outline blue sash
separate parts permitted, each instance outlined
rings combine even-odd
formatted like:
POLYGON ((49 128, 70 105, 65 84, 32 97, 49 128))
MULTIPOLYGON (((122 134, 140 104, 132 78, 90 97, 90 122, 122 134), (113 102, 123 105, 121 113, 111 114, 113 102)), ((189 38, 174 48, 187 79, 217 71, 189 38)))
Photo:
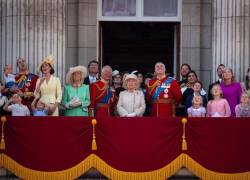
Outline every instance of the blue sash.
POLYGON ((172 77, 168 77, 159 87, 158 86, 155 92, 152 97, 153 101, 154 99, 155 101, 160 94, 162 92, 166 89, 166 86, 169 86, 173 80, 173 78, 172 77), (162 87, 163 86, 165 87, 162 87))
POLYGON ((101 103, 103 103, 108 104, 109 100, 112 96, 112 92, 110 88, 108 88, 106 94, 102 99, 100 102, 101 103))
POLYGON ((26 75, 24 79, 18 83, 16 85, 18 89, 24 88, 23 87, 27 82, 31 82, 31 81, 34 76, 34 74, 28 73, 30 74, 26 75))

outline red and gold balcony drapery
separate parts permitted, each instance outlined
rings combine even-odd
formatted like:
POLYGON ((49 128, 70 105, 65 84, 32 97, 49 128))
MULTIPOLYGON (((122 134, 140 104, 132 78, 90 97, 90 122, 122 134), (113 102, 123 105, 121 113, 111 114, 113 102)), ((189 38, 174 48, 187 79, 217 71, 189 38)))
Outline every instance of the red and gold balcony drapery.
POLYGON ((192 172, 203 179, 250 179, 250 119, 244 118, 237 119, 235 118, 193 118, 188 120, 184 128, 180 118, 103 118, 97 119, 97 124, 95 127, 95 133, 97 150, 92 150, 93 128, 90 118, 74 117, 7 117, 7 121, 4 123, 1 144, 6 144, 2 148, 0 156, 0 165, 14 173, 18 176, 25 179, 73 179, 81 175, 93 166, 103 174, 111 179, 165 179, 175 173, 183 166, 188 168, 192 172), (183 150, 183 141, 185 139, 187 143, 187 150, 183 150), (185 137, 183 138, 183 128, 185 131, 185 137))

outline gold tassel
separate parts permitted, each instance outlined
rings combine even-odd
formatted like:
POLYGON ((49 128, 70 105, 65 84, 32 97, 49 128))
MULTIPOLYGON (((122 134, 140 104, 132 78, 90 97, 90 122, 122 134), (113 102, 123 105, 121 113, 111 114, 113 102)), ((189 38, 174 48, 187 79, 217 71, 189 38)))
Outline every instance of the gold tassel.
POLYGON ((97 146, 95 132, 95 125, 97 124, 97 120, 96 119, 92 119, 93 133, 92 146, 92 150, 94 150, 92 151, 97 150, 97 146))
POLYGON ((5 150, 5 146, 4 133, 4 125, 7 120, 8 119, 4 116, 1 117, 2 127, 1 140, 0 144, 0 148, 1 150, 5 150))
POLYGON ((185 138, 185 126, 187 122, 187 118, 182 118, 183 129, 182 142, 182 150, 185 151, 187 150, 187 142, 185 138))
POLYGON ((187 143, 185 139, 183 139, 182 142, 182 148, 183 152, 185 150, 187 150, 187 143))

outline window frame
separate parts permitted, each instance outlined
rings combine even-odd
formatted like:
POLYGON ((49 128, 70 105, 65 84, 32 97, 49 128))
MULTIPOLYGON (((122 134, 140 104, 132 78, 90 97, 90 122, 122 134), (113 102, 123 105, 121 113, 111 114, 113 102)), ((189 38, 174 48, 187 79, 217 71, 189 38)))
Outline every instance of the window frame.
POLYGON ((136 15, 134 16, 103 16, 102 13, 102 0, 97 0, 97 20, 100 21, 143 21, 162 22, 181 22, 182 12, 182 0, 177 0, 178 2, 177 12, 177 16, 169 17, 159 17, 151 16, 153 17, 143 15, 144 9, 144 0, 136 0, 136 15))

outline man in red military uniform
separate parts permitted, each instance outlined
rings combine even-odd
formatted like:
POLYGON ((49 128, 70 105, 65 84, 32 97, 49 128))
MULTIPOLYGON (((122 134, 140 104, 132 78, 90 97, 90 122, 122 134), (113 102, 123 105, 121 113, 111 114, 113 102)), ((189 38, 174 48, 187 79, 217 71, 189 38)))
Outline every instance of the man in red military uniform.
POLYGON ((165 65, 161 62, 157 62, 155 65, 155 70, 156 78, 150 80, 146 88, 146 97, 148 102, 151 103, 151 116, 162 117, 174 117, 175 115, 175 104, 180 102, 182 97, 182 95, 179 84, 176 80, 169 76, 166 76, 165 71, 165 65))
POLYGON ((18 59, 17 59, 16 63, 19 70, 19 74, 18 72, 15 76, 15 86, 9 89, 5 88, 4 93, 10 96, 15 93, 18 93, 22 98, 22 102, 23 104, 28 106, 29 109, 31 109, 31 104, 34 98, 34 91, 36 86, 36 82, 38 78, 38 76, 34 74, 30 73, 29 73, 27 64, 25 59, 21 58, 20 58, 18 59))
POLYGON ((115 93, 110 86, 110 82, 112 75, 112 70, 110 66, 105 66, 102 68, 101 75, 101 79, 94 83, 90 85, 90 98, 91 102, 89 110, 90 110, 90 116, 111 116, 113 112, 114 106, 115 97, 115 93))

